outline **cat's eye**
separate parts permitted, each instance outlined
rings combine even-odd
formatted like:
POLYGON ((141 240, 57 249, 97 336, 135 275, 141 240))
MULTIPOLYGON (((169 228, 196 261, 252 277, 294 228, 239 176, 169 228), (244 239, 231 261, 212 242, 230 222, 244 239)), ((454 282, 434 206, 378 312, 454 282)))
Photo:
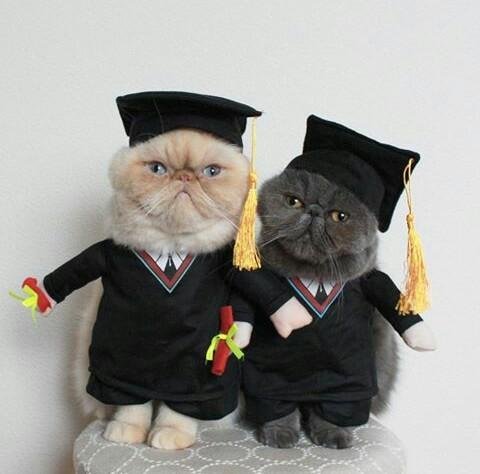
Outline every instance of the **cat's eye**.
POLYGON ((147 165, 151 172, 158 175, 162 175, 166 173, 167 171, 166 167, 161 163, 159 162, 151 162, 147 164, 147 165))
POLYGON ((304 205, 302 201, 300 199, 296 197, 291 195, 287 195, 285 198, 286 202, 289 207, 296 208, 302 208, 304 205))
POLYGON ((329 215, 333 221, 338 223, 347 221, 349 217, 349 214, 342 211, 334 210, 335 211, 330 211, 329 215))
POLYGON ((203 169, 203 174, 208 177, 212 177, 216 176, 221 173, 221 169, 219 166, 215 165, 209 165, 203 169))

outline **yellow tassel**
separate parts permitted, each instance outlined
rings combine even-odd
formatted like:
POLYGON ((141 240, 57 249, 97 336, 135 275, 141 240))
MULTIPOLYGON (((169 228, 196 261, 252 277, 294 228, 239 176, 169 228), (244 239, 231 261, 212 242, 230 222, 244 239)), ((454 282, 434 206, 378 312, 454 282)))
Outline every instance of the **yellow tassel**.
POLYGON ((256 118, 252 119, 252 143, 250 164, 249 189, 240 221, 233 252, 233 262, 234 266, 241 270, 254 270, 261 267, 260 256, 256 245, 255 226, 256 219, 257 199, 256 187, 257 183, 257 176, 255 170, 256 142, 256 118))
POLYGON ((405 290, 401 295, 396 307, 400 315, 417 314, 426 310, 429 306, 429 297, 428 293, 429 287, 423 251, 419 235, 416 230, 414 224, 414 217, 410 184, 411 172, 413 160, 411 159, 405 168, 403 176, 404 184, 406 191, 408 210, 407 220, 408 234, 407 261, 407 274, 405 286, 405 290))

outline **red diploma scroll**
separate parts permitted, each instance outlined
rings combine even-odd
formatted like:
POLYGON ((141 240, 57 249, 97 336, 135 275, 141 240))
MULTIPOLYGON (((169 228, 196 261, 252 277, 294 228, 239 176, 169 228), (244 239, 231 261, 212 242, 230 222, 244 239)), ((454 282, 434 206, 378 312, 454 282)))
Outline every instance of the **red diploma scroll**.
MULTIPOLYGON (((225 340, 220 340, 216 349, 212 363, 211 369, 211 373, 219 376, 223 374, 225 370, 227 362, 231 352, 225 340)), ((220 333, 227 334, 230 328, 234 323, 233 312, 233 308, 229 305, 220 307, 220 333)))
POLYGON ((37 279, 32 277, 27 277, 24 281, 21 288, 27 286, 33 290, 37 294, 38 298, 37 306, 39 311, 42 313, 46 311, 47 309, 51 308, 51 305, 46 294, 44 292, 37 284, 37 279))

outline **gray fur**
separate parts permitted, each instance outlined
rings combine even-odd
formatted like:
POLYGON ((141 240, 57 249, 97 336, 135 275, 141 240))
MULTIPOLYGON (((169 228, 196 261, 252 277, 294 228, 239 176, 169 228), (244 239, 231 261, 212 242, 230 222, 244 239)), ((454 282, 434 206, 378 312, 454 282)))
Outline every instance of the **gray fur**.
POLYGON ((309 411, 308 418, 305 425, 307 433, 314 444, 333 449, 343 449, 351 447, 353 444, 353 440, 352 429, 347 427, 339 427, 325 420, 313 411, 309 411))
MULTIPOLYGON (((271 179, 262 186, 259 195, 259 214, 263 225, 260 237, 262 259, 281 275, 316 278, 344 282, 357 278, 375 267, 378 241, 377 220, 373 213, 350 192, 319 175, 302 170, 287 169, 278 176, 271 179), (329 213, 334 210, 346 212, 350 216, 344 223, 335 223, 329 213), (300 208, 291 208, 285 196, 294 196, 305 204, 300 208)), ((373 334, 376 357, 379 394, 373 399, 372 410, 375 414, 381 413, 388 404, 398 371, 398 348, 393 330, 380 315, 376 314, 373 323, 373 334)), ((352 441, 350 431, 328 423, 316 414, 306 426, 315 444, 339 448, 350 446, 352 441)), ((285 423, 270 422, 265 439, 269 442, 277 438, 277 430, 285 431, 285 423)))
POLYGON ((377 416, 383 413, 388 407, 397 378, 399 370, 399 357, 398 340, 394 331, 388 322, 379 314, 375 313, 373 320, 373 342, 374 346, 377 372, 377 383, 379 388, 379 392, 372 400, 372 404, 371 411, 377 416))
POLYGON ((278 448, 292 448, 299 440, 301 424, 300 421, 300 411, 296 410, 294 412, 281 418, 268 422, 260 426, 257 431, 258 440, 262 443, 268 446, 278 448))

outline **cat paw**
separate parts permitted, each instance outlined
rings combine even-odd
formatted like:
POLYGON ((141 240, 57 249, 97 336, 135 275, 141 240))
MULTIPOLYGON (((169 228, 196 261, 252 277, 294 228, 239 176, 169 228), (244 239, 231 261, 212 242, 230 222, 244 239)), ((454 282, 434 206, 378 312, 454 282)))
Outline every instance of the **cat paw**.
POLYGON ((142 427, 115 420, 111 420, 107 425, 102 436, 109 441, 121 443, 136 444, 142 443, 145 441, 147 434, 146 430, 142 427))
POLYGON ((309 432, 309 436, 314 444, 328 448, 335 449, 344 449, 353 446, 353 437, 351 431, 347 428, 335 427, 324 429, 316 431, 314 430, 309 432))
POLYGON ((161 449, 174 450, 184 449, 193 445, 196 440, 195 434, 190 433, 179 430, 173 427, 164 426, 162 427, 153 428, 148 435, 148 444, 153 447, 161 449))
POLYGON ((266 423, 260 426, 257 430, 257 437, 259 442, 270 447, 279 448, 291 448, 297 444, 300 436, 300 414, 298 410, 295 411, 281 418, 266 423))
POLYGON ((268 427, 263 426, 258 429, 257 434, 258 441, 267 446, 277 448, 291 448, 295 446, 299 439, 299 432, 295 428, 283 426, 279 427, 278 426, 268 427))

